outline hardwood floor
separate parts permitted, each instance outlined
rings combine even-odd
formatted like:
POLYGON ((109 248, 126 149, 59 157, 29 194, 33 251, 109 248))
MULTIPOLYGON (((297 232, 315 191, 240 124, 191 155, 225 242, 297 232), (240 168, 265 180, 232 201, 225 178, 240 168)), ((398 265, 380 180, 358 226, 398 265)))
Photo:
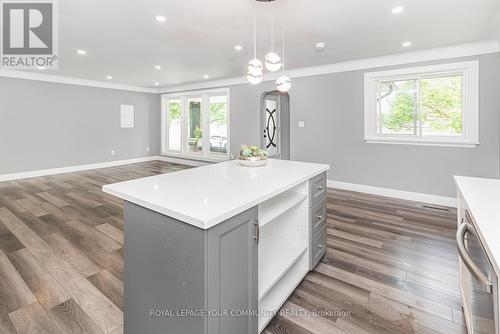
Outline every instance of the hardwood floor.
POLYGON ((328 249, 326 258, 307 276, 285 304, 279 314, 265 330, 266 334, 301 333, 466 333, 461 305, 458 278, 458 258, 455 245, 456 213, 455 209, 352 192, 328 189, 328 249))
MULTIPOLYGON (((265 330, 266 334, 311 333, 464 333, 458 286, 458 263, 454 240, 456 212, 451 208, 427 207, 423 204, 343 191, 330 190, 328 196, 328 257, 308 275, 265 330)), ((182 170, 184 166, 155 161, 124 166, 0 183, 0 333, 123 333, 123 245, 122 202, 100 191, 102 185, 141 177, 182 170)))

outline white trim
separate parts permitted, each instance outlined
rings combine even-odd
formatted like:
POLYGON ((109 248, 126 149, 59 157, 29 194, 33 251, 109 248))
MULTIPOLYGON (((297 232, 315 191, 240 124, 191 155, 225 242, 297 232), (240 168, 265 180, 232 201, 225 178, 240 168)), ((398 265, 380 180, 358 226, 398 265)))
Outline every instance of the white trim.
MULTIPOLYGON (((500 51, 499 41, 495 40, 486 40, 477 42, 403 53, 328 64, 287 70, 287 75, 292 78, 335 73, 382 67, 438 60, 472 56, 484 54, 496 53, 500 51)), ((93 80, 22 71, 0 70, 0 77, 14 78, 84 86, 141 92, 150 93, 167 93, 220 87, 247 84, 247 79, 243 76, 224 79, 161 87, 156 88, 143 86, 129 85, 93 80)), ((263 81, 272 81, 276 80, 279 74, 274 73, 265 75, 263 81)))
POLYGON ((156 156, 157 160, 179 164, 191 166, 202 166, 209 165, 214 163, 221 162, 222 161, 194 160, 186 157, 182 157, 164 156, 156 156))
POLYGON ((229 160, 231 156, 230 147, 230 117, 231 112, 230 103, 230 87, 182 92, 161 95, 161 104, 162 108, 161 113, 161 154, 165 156, 177 157, 211 162, 214 161, 220 162, 229 160), (227 150, 226 154, 219 154, 210 152, 210 137, 206 135, 203 136, 203 150, 198 153, 189 152, 187 133, 188 135, 188 126, 189 100, 193 99, 195 100, 199 99, 202 107, 201 111, 202 129, 203 133, 210 134, 209 128, 210 96, 220 96, 225 95, 227 99, 227 150), (168 128, 168 101, 173 100, 178 100, 181 99, 181 151, 172 151, 168 149, 169 143, 168 128))
POLYGON ((0 68, 0 77, 30 80, 48 82, 64 84, 75 85, 99 88, 139 92, 150 93, 158 93, 157 89, 132 85, 128 85, 108 82, 70 77, 61 76, 23 71, 5 70, 0 68))
POLYGON ((327 185, 329 188, 333 188, 365 193, 401 199, 437 205, 452 207, 457 207, 457 199, 453 197, 448 197, 436 195, 421 193, 400 190, 388 188, 350 183, 331 180, 327 180, 327 185))
POLYGON ((423 139, 415 140, 405 140, 401 138, 394 138, 383 140, 379 137, 373 138, 366 138, 364 139, 366 143, 375 144, 403 145, 425 146, 444 147, 470 148, 475 148, 480 142, 462 142, 458 141, 448 142, 441 142, 429 140, 421 140, 423 139))
POLYGON ((219 162, 221 161, 206 160, 204 161, 194 160, 186 158, 179 158, 167 156, 149 156, 145 157, 114 161, 71 166, 40 170, 29 171, 9 174, 0 175, 0 182, 44 176, 82 171, 96 169, 112 167, 150 161, 162 161, 191 166, 202 166, 219 162))
POLYGON ((68 173, 81 171, 95 169, 111 167, 136 163, 158 160, 158 156, 150 156, 148 157, 136 158, 130 159, 113 161, 80 165, 48 169, 40 170, 29 171, 17 173, 7 174, 0 175, 0 182, 6 181, 23 179, 35 177, 51 175, 68 173))
POLYGON ((466 147, 473 147, 479 144, 479 60, 456 62, 426 66, 419 66, 390 70, 386 70, 371 72, 364 73, 364 140, 368 143, 406 144, 413 145, 443 146, 466 147), (446 76, 449 75, 460 75, 462 79, 462 116, 463 132, 461 136, 424 136, 420 133, 412 135, 402 135, 378 134, 377 122, 377 90, 380 81, 419 79, 429 77, 446 76))
MULTIPOLYGON (((294 78, 335 73, 400 65, 447 59, 466 57, 500 52, 500 46, 498 40, 487 40, 478 42, 450 46, 409 52, 342 62, 333 63, 325 65, 306 67, 289 70, 287 70, 287 74, 290 78, 294 78)), ((158 93, 169 93, 200 89, 215 88, 215 87, 239 85, 248 83, 245 76, 232 78, 194 83, 161 87, 157 89, 158 93)), ((275 81, 280 74, 273 73, 266 73, 262 81, 275 81)))

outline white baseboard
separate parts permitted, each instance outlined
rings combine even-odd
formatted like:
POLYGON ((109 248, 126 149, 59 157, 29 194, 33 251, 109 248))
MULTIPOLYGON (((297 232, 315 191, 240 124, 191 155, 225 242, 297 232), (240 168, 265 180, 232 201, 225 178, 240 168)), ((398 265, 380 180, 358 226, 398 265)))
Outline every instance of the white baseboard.
POLYGON ((145 157, 114 161, 88 164, 73 166, 54 168, 50 169, 38 170, 7 174, 0 175, 0 182, 30 178, 51 175, 68 173, 81 171, 95 169, 111 167, 130 164, 157 160, 192 166, 201 166, 213 163, 209 161, 202 161, 172 157, 162 156, 149 156, 145 157))
POLYGON ((365 193, 407 200, 451 207, 457 207, 457 202, 456 198, 442 196, 429 194, 420 193, 380 187, 365 185, 329 180, 328 179, 327 184, 328 187, 365 193))
POLYGON ((186 165, 191 166, 202 166, 214 163, 216 162, 209 161, 204 161, 196 160, 185 158, 180 158, 168 156, 157 156, 156 159, 157 160, 174 163, 186 165))
POLYGON ((40 170, 29 171, 17 173, 7 174, 0 175, 0 182, 5 181, 15 180, 43 176, 59 174, 75 172, 93 169, 105 168, 142 162, 157 160, 159 160, 157 156, 151 156, 147 157, 138 158, 130 159, 105 162, 80 165, 40 170))

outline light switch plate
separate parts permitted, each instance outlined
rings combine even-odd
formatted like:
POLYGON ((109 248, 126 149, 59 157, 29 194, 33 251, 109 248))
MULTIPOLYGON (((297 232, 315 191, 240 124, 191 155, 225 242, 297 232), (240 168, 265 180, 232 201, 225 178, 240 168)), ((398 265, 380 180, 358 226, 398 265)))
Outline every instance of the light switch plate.
POLYGON ((298 127, 300 128, 304 128, 305 126, 305 122, 301 121, 298 122, 298 127))
POLYGON ((122 104, 120 105, 121 127, 122 128, 134 128, 134 105, 130 105, 122 104))

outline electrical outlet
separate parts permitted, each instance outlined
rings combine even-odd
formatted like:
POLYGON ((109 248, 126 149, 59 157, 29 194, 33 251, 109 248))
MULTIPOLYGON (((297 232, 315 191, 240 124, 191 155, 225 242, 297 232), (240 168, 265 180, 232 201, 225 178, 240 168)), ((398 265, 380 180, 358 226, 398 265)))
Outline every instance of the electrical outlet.
POLYGON ((111 155, 115 155, 116 151, 115 153, 115 150, 111 150, 111 155))
POLYGON ((298 122, 298 127, 300 128, 304 128, 305 126, 305 122, 301 121, 298 122))
POLYGON ((146 150, 148 153, 150 151, 150 147, 147 147, 146 150))

